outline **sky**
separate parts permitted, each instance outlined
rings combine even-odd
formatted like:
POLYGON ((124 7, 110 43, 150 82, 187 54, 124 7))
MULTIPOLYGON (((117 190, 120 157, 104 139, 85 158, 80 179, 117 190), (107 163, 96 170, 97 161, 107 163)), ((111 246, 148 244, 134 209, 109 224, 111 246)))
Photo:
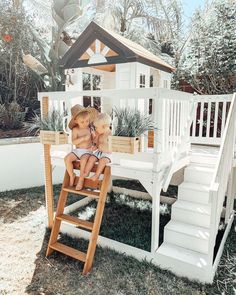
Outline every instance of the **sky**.
POLYGON ((205 1, 206 0, 182 0, 183 5, 184 13, 186 24, 187 25, 189 23, 190 19, 193 14, 193 13, 195 10, 197 8, 201 6, 202 7, 205 1))

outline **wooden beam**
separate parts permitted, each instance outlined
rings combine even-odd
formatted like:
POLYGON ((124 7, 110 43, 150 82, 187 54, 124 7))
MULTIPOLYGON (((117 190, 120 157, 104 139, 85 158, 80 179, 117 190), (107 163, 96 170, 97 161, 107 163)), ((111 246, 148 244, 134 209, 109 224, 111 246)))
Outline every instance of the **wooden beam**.
MULTIPOLYGON (((48 218, 48 228, 52 228, 53 223, 54 207, 53 193, 52 174, 51 156, 50 154, 51 146, 45 143, 43 147, 44 151, 44 159, 45 179, 45 198, 47 210, 48 218)), ((41 113, 43 118, 47 118, 49 111, 49 97, 43 97, 41 101, 41 113)))

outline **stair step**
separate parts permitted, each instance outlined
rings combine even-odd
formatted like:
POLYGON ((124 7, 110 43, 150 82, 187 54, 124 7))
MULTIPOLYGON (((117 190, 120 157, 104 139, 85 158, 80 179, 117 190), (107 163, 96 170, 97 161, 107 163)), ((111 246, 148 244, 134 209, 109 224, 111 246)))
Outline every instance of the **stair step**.
POLYGON ((216 159, 217 161, 218 155, 216 154, 212 154, 208 153, 210 154, 198 153, 194 152, 190 154, 190 159, 191 163, 195 163, 204 164, 215 165, 216 163, 216 159))
POLYGON ((210 227, 210 223, 211 205, 210 203, 207 205, 194 202, 191 202, 183 200, 177 200, 172 206, 171 219, 174 220, 203 227, 207 227, 208 228, 210 227))
POLYGON ((213 177, 214 169, 212 168, 201 165, 194 165, 190 164, 189 166, 185 168, 184 175, 184 180, 188 182, 192 182, 202 184, 210 184, 211 182, 213 177))
POLYGON ((82 195, 94 198, 99 198, 100 192, 91 191, 83 189, 84 190, 79 190, 79 191, 74 188, 76 187, 64 187, 63 190, 67 192, 76 194, 81 195, 82 195))
POLYGON ((209 187, 210 186, 205 184, 201 184, 190 182, 185 181, 179 185, 178 190, 178 198, 179 200, 183 200, 200 203, 204 204, 208 204, 210 200, 209 187))
MULTIPOLYGON (((170 267, 175 268, 173 267, 178 267, 180 266, 173 261, 178 261, 189 265, 194 266, 195 269, 199 269, 198 271, 200 270, 207 269, 208 265, 207 261, 208 259, 208 255, 195 251, 190 250, 176 245, 170 244, 172 243, 163 242, 161 246, 158 248, 157 253, 162 255, 165 256, 166 262, 167 265, 168 263, 167 259, 169 258, 172 260, 172 264, 170 260, 170 267)), ((186 271, 185 274, 186 276, 186 271)))
POLYGON ((56 219, 70 223, 83 228, 90 230, 94 229, 93 228, 94 223, 84 220, 77 218, 73 216, 62 214, 63 215, 56 216, 56 219))
POLYGON ((55 250, 71 257, 84 262, 86 261, 86 253, 80 251, 65 245, 58 242, 55 243, 51 245, 50 246, 51 249, 55 250))
POLYGON ((164 241, 181 247, 207 254, 208 253, 209 233, 209 229, 207 228, 189 224, 173 220, 172 220, 165 226, 164 233, 164 241))

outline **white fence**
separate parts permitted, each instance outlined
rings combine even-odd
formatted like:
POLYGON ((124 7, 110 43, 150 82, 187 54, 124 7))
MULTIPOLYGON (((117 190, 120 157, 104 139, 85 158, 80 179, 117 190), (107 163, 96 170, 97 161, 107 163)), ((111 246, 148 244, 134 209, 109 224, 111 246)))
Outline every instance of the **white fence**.
POLYGON ((230 103, 232 99, 232 94, 227 95, 197 95, 194 99, 197 104, 196 114, 195 114, 192 126, 190 131, 191 141, 193 143, 199 144, 216 145, 220 145, 228 113, 230 107, 230 103))
MULTIPOLYGON (((26 188, 44 185, 44 176, 42 156, 43 152, 42 145, 41 143, 34 143, 30 142, 26 143, 16 143, 12 144, 10 140, 8 139, 9 144, 0 144, 0 164, 1 162, 0 171, 0 191, 14 190, 17 189, 26 188)), ((64 169, 55 168, 53 177, 54 183, 60 183, 63 177, 64 169)))

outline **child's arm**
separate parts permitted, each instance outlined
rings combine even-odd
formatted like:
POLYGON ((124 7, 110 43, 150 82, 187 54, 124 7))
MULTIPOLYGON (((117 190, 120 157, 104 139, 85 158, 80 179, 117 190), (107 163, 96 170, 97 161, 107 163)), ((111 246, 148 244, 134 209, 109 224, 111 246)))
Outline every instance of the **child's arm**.
POLYGON ((78 128, 73 128, 72 131, 72 144, 74 145, 78 145, 82 143, 84 141, 86 141, 90 139, 90 135, 82 136, 78 137, 78 128))

